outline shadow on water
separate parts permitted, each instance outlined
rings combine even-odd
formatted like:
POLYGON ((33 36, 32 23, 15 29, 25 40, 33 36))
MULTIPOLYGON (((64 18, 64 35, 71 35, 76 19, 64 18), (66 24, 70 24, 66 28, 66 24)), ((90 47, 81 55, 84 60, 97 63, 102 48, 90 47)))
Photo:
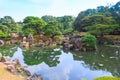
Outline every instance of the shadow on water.
POLYGON ((0 48, 0 51, 3 55, 8 56, 8 55, 12 57, 12 59, 18 58, 19 59, 21 64, 29 66, 28 67, 27 69, 32 73, 39 73, 43 75, 44 80, 79 80, 85 78, 88 80, 91 80, 96 77, 105 76, 113 76, 120 77, 120 63, 119 65, 120 59, 120 48, 112 47, 99 46, 97 50, 97 51, 86 52, 68 51, 59 48, 53 49, 49 49, 45 50, 38 48, 32 48, 28 50, 22 49, 24 48, 14 47, 4 47, 0 48))

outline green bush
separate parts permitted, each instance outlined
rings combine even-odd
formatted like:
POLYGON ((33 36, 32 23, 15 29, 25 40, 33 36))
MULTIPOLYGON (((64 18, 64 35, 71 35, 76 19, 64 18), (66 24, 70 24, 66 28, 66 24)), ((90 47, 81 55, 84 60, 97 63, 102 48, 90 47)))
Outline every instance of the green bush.
POLYGON ((82 38, 82 42, 84 46, 86 46, 96 48, 96 40, 95 36, 91 35, 87 35, 83 37, 82 38))
POLYGON ((93 80, 120 80, 120 78, 117 78, 109 76, 104 76, 102 77, 96 78, 93 80))

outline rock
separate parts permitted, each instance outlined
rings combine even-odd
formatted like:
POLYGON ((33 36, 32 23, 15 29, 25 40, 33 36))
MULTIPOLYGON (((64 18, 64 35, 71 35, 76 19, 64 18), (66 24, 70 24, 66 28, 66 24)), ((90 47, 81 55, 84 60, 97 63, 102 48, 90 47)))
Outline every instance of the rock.
POLYGON ((43 80, 42 76, 39 74, 34 74, 30 76, 27 80, 43 80))
POLYGON ((34 41, 33 35, 31 33, 30 35, 29 33, 28 38, 29 45, 33 45, 34 41))
POLYGON ((30 70, 29 72, 27 69, 24 69, 24 72, 29 76, 31 76, 30 70))
POLYGON ((70 47, 68 40, 67 42, 66 40, 63 44, 63 48, 65 49, 69 49, 70 47))
POLYGON ((7 65, 7 68, 8 70, 15 69, 14 65, 7 65))
POLYGON ((120 46, 120 41, 116 41, 115 44, 115 45, 120 46))
POLYGON ((11 73, 16 74, 17 72, 17 70, 16 70, 14 65, 7 65, 7 71, 8 69, 11 73))
POLYGON ((2 40, 0 40, 0 46, 3 46, 4 45, 4 41, 2 40))
POLYGON ((20 66, 20 64, 18 59, 16 59, 12 61, 12 64, 16 66, 17 65, 19 64, 20 66))
POLYGON ((41 40, 39 40, 37 45, 35 46, 39 47, 43 47, 44 45, 43 41, 41 40))
POLYGON ((11 65, 13 63, 11 61, 10 61, 3 62, 7 65, 11 65))
POLYGON ((4 57, 3 56, 1 61, 4 62, 11 61, 10 57, 8 56, 4 57))

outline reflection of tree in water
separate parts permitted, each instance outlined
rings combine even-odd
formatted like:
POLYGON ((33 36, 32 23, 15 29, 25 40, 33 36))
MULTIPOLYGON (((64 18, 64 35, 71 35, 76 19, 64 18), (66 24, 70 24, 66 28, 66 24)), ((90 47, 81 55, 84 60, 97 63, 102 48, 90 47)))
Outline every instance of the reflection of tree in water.
POLYGON ((84 61, 84 64, 82 64, 86 67, 91 69, 92 70, 102 70, 111 72, 113 76, 115 76, 120 77, 120 48, 110 47, 99 47, 97 51, 95 52, 83 52, 75 53, 77 52, 72 52, 73 54, 74 60, 80 60, 84 61))
POLYGON ((28 51, 23 51, 24 59, 25 63, 28 65, 36 65, 41 63, 44 62, 49 66, 51 67, 55 66, 59 63, 60 63, 59 59, 59 55, 62 53, 60 51, 48 50, 26 50, 28 51))
POLYGON ((18 47, 14 46, 15 47, 11 46, 3 46, 1 47, 0 48, 0 54, 1 52, 3 56, 8 56, 12 57, 15 52, 16 52, 18 47))

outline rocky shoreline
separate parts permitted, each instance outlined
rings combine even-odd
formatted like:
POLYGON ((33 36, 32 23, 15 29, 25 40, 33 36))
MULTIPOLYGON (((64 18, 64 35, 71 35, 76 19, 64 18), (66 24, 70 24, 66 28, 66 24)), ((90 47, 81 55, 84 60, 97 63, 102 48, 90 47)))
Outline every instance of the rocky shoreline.
POLYGON ((39 74, 31 74, 30 71, 29 71, 23 66, 21 66, 18 59, 16 59, 12 61, 11 61, 10 57, 2 57, 1 60, 1 62, 5 64, 6 65, 6 69, 10 72, 15 75, 20 75, 23 80, 43 80, 42 76, 39 74), (22 73, 21 72, 25 74, 23 75, 19 74, 22 73), (26 77, 25 78, 25 76, 26 76, 26 77))

